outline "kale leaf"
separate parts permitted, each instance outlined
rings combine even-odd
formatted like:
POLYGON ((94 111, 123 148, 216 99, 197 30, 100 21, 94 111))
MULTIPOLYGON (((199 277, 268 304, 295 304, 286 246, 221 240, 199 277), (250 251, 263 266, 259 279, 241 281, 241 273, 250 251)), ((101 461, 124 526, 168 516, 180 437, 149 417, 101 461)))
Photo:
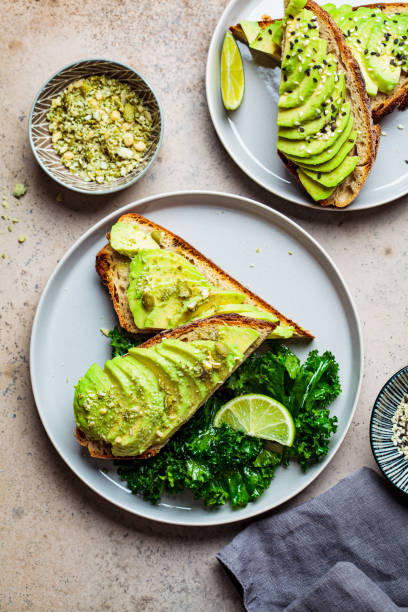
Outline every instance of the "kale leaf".
POLYGON ((109 331, 107 335, 110 339, 111 348, 112 352, 112 358, 126 354, 130 348, 137 346, 146 340, 147 336, 133 336, 115 326, 115 328, 109 331))

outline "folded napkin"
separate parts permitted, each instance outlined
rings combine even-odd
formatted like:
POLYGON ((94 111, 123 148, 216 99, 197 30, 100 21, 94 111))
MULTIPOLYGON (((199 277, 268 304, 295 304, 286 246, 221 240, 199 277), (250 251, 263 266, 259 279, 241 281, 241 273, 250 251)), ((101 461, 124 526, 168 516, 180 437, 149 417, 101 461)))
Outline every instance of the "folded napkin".
POLYGON ((233 575, 242 587, 245 607, 250 612, 307 612, 393 612, 408 609, 408 583, 408 509, 404 503, 392 494, 382 478, 369 468, 363 468, 340 482, 326 493, 297 507, 251 524, 217 555, 218 559, 233 575))

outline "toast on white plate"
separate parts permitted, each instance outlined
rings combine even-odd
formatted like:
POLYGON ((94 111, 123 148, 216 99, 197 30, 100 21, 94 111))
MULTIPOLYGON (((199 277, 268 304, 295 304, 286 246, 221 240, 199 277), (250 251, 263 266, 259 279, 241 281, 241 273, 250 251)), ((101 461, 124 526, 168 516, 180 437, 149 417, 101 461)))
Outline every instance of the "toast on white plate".
MULTIPOLYGON (((397 85, 393 88, 391 92, 385 93, 380 91, 373 96, 370 96, 371 110, 374 122, 378 122, 384 117, 392 112, 396 109, 403 110, 408 106, 408 72, 402 72, 397 85)), ((408 3, 373 3, 351 8, 353 12, 360 8, 377 9, 381 10, 384 14, 390 15, 404 13, 408 13, 408 3)), ((281 50, 282 41, 278 42, 276 37, 272 44, 264 44, 264 48, 259 48, 251 49, 255 54, 264 55, 268 55, 278 66, 281 61, 281 50)), ((259 29, 269 34, 268 30, 276 26, 282 20, 278 19, 272 19, 269 15, 265 15, 257 22, 259 29)), ((250 42, 241 24, 239 23, 229 28, 235 38, 244 44, 249 45, 250 42)), ((262 38, 262 33, 259 31, 258 36, 262 38)))
MULTIPOLYGON (((96 260, 96 270, 108 290, 121 327, 131 334, 150 333, 175 327, 189 321, 217 314, 237 314, 274 321, 278 323, 273 332, 273 337, 282 338, 312 339, 313 335, 238 282, 182 238, 148 219, 134 212, 121 216, 114 227, 124 224, 132 226, 139 234, 143 233, 145 237, 141 244, 152 244, 151 236, 160 240, 154 245, 159 253, 149 249, 143 249, 132 258, 112 247, 110 242, 97 253, 96 260), (159 284, 162 294, 151 296, 151 284, 159 284), (172 299, 171 316, 163 316, 172 299), (184 270, 174 273, 175 264, 184 270), (171 291, 177 286, 178 293, 176 297, 171 291), (153 316, 157 309, 160 313, 160 317, 153 316), (197 289, 199 295, 191 295, 197 289), (155 300, 155 307, 150 303, 155 300)), ((112 240, 111 233, 107 237, 112 240)))
POLYGON ((346 43, 342 32, 327 12, 312 0, 298 2, 296 12, 292 9, 293 3, 286 2, 282 44, 282 75, 280 89, 277 148, 281 159, 302 185, 310 197, 322 206, 346 207, 357 197, 373 166, 376 157, 379 139, 379 127, 373 125, 369 99, 359 66, 346 43))

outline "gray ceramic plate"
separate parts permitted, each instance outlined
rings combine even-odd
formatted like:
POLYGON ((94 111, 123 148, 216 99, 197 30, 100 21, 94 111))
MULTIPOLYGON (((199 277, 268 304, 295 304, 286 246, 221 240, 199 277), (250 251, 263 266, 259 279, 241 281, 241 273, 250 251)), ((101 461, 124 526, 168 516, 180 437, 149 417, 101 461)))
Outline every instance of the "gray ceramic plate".
POLYGON ((272 508, 291 498, 313 481, 333 457, 349 427, 359 393, 362 369, 362 339, 357 315, 350 295, 336 267, 326 253, 305 231, 285 217, 261 204, 236 196, 217 193, 183 192, 152 197, 129 205, 103 219, 81 237, 62 259, 49 281, 40 300, 32 331, 30 362, 32 386, 39 413, 50 439, 61 456, 78 476, 95 491, 113 503, 133 513, 163 522, 191 525, 205 525, 227 523, 250 517, 272 508), (313 348, 333 351, 340 364, 343 393, 332 406, 340 422, 326 459, 304 475, 297 465, 279 470, 269 489, 254 503, 234 512, 229 506, 210 511, 187 494, 174 497, 165 497, 160 505, 154 506, 129 492, 124 483, 119 480, 111 463, 93 460, 74 438, 74 422, 72 409, 73 386, 93 362, 103 363, 110 357, 109 342, 100 332, 100 328, 112 328, 116 321, 111 303, 94 269, 95 254, 106 243, 105 234, 120 215, 135 210, 180 235, 288 316, 312 331, 317 339, 308 345, 296 344, 293 348, 302 359, 313 348))
MULTIPOLYGON (((257 19, 264 13, 279 18, 282 14, 283 0, 232 0, 227 7, 217 25, 209 49, 206 76, 207 101, 214 127, 222 143, 231 157, 249 177, 271 192, 292 202, 319 210, 331 210, 336 211, 345 209, 323 208, 311 202, 282 163, 276 152, 276 128, 278 91, 280 80, 280 68, 263 68, 254 62, 248 49, 240 43, 240 49, 243 57, 246 83, 244 99, 239 109, 232 112, 226 112, 221 101, 219 78, 221 49, 226 29, 244 18, 257 19)), ((402 112, 396 111, 382 122, 382 129, 388 134, 382 137, 377 160, 371 174, 355 202, 344 210, 351 211, 375 207, 396 199, 408 193, 408 152, 406 146, 408 127, 408 111, 402 112), (398 129, 397 125, 403 125, 405 130, 398 129)), ((364 4, 364 0, 350 0, 349 4, 355 6, 364 4)), ((345 0, 332 0, 336 4, 342 4, 345 0)))

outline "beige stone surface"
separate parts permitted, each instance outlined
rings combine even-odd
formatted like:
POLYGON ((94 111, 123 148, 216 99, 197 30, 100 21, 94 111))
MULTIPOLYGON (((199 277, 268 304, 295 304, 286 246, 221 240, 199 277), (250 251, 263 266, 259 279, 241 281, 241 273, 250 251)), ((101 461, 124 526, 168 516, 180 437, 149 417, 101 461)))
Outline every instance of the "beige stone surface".
POLYGON ((407 362, 407 259, 408 211, 404 200, 373 211, 334 214, 306 211, 279 200, 252 183, 226 155, 213 130, 206 107, 204 83, 205 60, 211 33, 227 1, 211 0, 116 0, 75 2, 67 0, 1 0, 2 35, 0 39, 0 142, 1 148, 0 193, 9 203, 1 213, 20 221, 14 224, 0 219, 0 271, 0 502, 1 508, 0 611, 68 611, 95 610, 152 611, 241 610, 240 598, 215 559, 215 553, 237 533, 242 525, 207 529, 188 529, 154 524, 120 511, 88 490, 58 457, 39 422, 31 391, 28 364, 30 332, 35 309, 46 280, 68 247, 96 220, 126 203, 148 195, 171 190, 200 188, 238 193, 257 199, 291 216, 316 237, 335 260, 353 293, 363 324, 366 362, 362 392, 355 418, 346 439, 332 463, 311 487, 292 502, 296 504, 329 488, 341 478, 363 465, 374 467, 368 440, 368 423, 375 396, 388 377, 407 362), (153 84, 163 102, 166 129, 164 143, 157 161, 141 182, 113 197, 89 198, 63 190, 63 203, 55 200, 60 188, 42 172, 31 155, 27 135, 28 115, 35 93, 52 72, 77 58, 105 56, 131 64, 153 84), (18 201, 11 195, 14 183, 25 181, 29 192, 18 201), (28 239, 20 245, 16 237, 24 233, 28 239))

